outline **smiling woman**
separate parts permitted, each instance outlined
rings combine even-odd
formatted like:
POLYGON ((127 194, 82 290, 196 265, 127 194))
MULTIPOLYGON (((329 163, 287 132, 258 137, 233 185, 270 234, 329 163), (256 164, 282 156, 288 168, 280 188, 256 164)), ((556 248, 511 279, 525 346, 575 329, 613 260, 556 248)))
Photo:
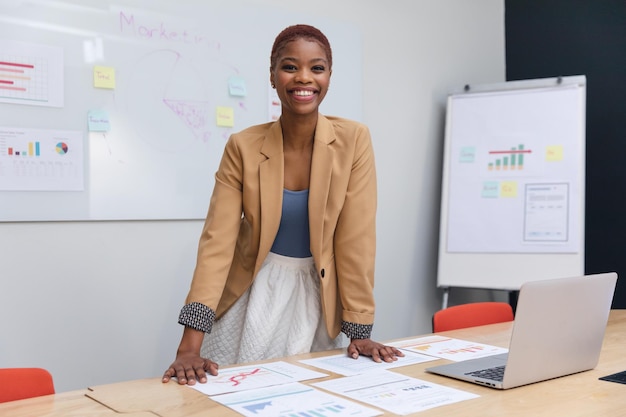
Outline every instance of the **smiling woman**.
MULTIPOLYGON (((281 53, 275 64, 271 69, 270 76, 272 87, 276 89, 282 105, 282 116, 284 120, 287 113, 316 115, 317 109, 326 95, 330 81, 331 71, 330 64, 332 60, 329 55, 330 49, 315 41, 311 41, 304 38, 300 38, 289 42, 280 48, 281 53)), ((298 139, 286 138, 286 149, 290 149, 293 145, 297 145, 298 139)), ((310 144, 312 138, 301 138, 310 144)))
POLYGON ((316 28, 308 25, 294 25, 283 30, 275 40, 270 59, 270 81, 280 99, 282 112, 277 121, 250 127, 229 137, 216 178, 216 184, 200 242, 196 268, 190 290, 179 317, 179 323, 185 326, 176 359, 164 373, 163 383, 175 376, 180 384, 206 382, 208 374, 217 375, 219 364, 242 363, 335 348, 342 345, 341 331, 351 340, 346 351, 350 357, 370 356, 376 361, 393 361, 403 354, 397 349, 370 340, 374 317, 373 297, 377 192, 374 158, 369 130, 365 125, 348 119, 321 115, 319 108, 327 93, 331 75, 332 53, 327 37, 316 28))

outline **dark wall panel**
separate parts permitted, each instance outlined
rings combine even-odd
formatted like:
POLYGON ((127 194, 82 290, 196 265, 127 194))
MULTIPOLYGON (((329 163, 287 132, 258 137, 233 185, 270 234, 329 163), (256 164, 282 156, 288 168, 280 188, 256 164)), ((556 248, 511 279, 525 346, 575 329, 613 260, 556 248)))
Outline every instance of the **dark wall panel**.
POLYGON ((506 68, 506 80, 514 80, 573 75, 587 75, 586 221, 585 268, 587 273, 617 271, 620 276, 614 302, 614 308, 626 308, 626 0, 505 0, 506 68))

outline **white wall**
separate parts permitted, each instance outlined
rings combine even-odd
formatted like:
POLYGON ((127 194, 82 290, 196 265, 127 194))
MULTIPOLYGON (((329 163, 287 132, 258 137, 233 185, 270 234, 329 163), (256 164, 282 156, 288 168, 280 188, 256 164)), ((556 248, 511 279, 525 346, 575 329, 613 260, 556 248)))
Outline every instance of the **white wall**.
MULTIPOLYGON (((373 337, 383 340, 429 332, 431 315, 441 305, 441 293, 436 287, 436 267, 445 100, 447 93, 466 84, 502 82, 505 78, 504 23, 504 0, 357 0, 302 2, 283 0, 249 0, 255 3, 302 13, 304 22, 310 15, 350 22, 362 30, 364 121, 370 126, 376 152, 379 186, 378 242, 376 295, 378 307, 373 337)), ((176 323, 178 312, 183 303, 194 265, 197 239, 202 225, 200 221, 142 221, 130 222, 0 223, 0 366, 44 366, 53 372, 58 392, 129 379, 160 376, 174 356, 182 329, 176 323)), ((450 303, 455 304, 455 297, 474 297, 473 292, 452 291, 450 303)), ((230 0, 236 3, 247 4, 246 0, 230 0)))

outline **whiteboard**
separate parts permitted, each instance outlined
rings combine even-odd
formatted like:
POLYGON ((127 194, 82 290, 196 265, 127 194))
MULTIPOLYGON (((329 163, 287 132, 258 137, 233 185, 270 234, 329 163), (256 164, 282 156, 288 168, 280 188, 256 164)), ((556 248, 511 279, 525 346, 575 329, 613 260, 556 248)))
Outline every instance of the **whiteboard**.
POLYGON ((527 80, 468 87, 465 91, 449 94, 447 104, 440 225, 438 269, 437 279, 439 287, 459 287, 516 290, 526 281, 584 274, 585 113, 586 79, 583 75, 549 79, 527 80))
POLYGON ((0 3, 0 62, 27 65, 19 68, 29 81, 21 91, 0 87, 0 221, 204 219, 219 161, 228 135, 251 125, 273 120, 280 110, 269 84, 269 54, 275 37, 283 28, 296 23, 309 23, 321 29, 329 38, 333 51, 333 72, 331 88, 321 108, 322 113, 360 120, 362 111, 361 88, 361 36, 351 23, 322 18, 308 17, 278 9, 239 2, 161 1, 54 1, 20 0, 0 3))

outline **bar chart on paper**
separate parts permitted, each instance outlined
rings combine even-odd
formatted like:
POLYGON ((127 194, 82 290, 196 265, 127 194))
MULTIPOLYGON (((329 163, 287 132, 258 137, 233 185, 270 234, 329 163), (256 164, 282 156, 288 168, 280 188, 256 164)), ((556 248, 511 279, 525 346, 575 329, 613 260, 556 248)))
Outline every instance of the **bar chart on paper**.
POLYGON ((355 416, 364 417, 381 415, 382 412, 339 397, 299 383, 286 384, 241 392, 220 395, 211 397, 214 401, 218 402, 236 411, 245 416, 266 417, 330 417, 355 416))
POLYGON ((84 187, 82 132, 31 129, 0 127, 0 190, 7 191, 82 191, 84 187))
POLYGON ((17 42, 0 41, 0 102, 59 107, 63 107, 63 78, 62 73, 63 54, 61 49, 39 45, 17 42))
POLYGON ((18 100, 48 101, 47 86, 47 62, 43 60, 38 60, 35 62, 25 57, 19 57, 14 60, 8 60, 4 57, 0 56, 0 91, 4 98, 12 98, 18 100))

